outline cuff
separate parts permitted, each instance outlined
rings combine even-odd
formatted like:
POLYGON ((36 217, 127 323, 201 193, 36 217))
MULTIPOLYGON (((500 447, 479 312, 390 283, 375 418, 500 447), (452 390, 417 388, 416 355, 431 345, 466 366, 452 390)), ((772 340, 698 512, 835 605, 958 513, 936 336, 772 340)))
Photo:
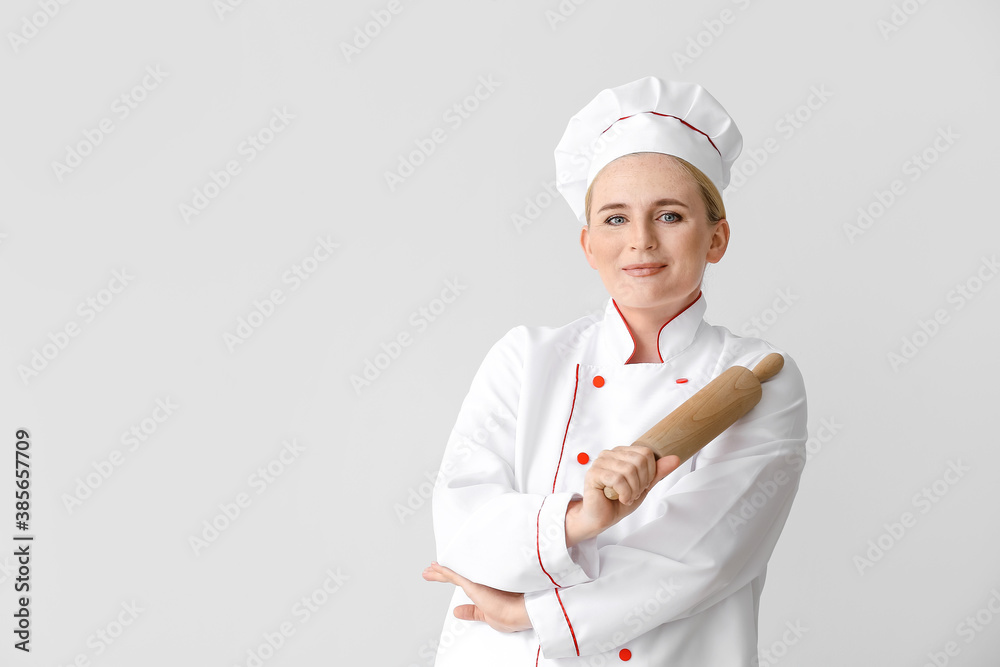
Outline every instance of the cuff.
POLYGON ((586 540, 568 549, 566 545, 566 513, 569 502, 580 494, 567 492, 547 495, 542 504, 538 516, 536 536, 536 546, 539 562, 543 570, 557 587, 564 587, 588 582, 596 578, 598 570, 598 556, 596 538, 586 540))
POLYGON ((541 648, 542 655, 547 659, 570 657, 576 657, 580 655, 578 642, 571 621, 564 608, 557 589, 524 594, 525 608, 541 648))

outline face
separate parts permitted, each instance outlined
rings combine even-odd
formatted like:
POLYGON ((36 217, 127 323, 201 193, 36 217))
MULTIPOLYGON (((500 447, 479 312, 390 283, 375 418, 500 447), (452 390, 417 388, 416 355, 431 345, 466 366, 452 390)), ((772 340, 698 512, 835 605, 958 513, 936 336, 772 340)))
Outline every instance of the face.
POLYGON ((590 224, 581 231, 581 243, 590 266, 598 271, 607 290, 619 305, 634 309, 676 312, 688 305, 698 295, 706 264, 719 262, 725 252, 729 237, 729 226, 725 219, 710 225, 697 182, 671 157, 657 153, 636 153, 616 159, 603 168, 592 184, 590 224))

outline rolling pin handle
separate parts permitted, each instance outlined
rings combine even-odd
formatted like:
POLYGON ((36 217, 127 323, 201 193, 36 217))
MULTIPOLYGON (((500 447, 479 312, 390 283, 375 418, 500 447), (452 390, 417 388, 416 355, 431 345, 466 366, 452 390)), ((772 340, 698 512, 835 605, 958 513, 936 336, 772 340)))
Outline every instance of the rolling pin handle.
POLYGON ((778 353, 770 353, 761 361, 755 366, 752 372, 760 382, 764 382, 774 376, 782 369, 784 361, 782 355, 778 353))

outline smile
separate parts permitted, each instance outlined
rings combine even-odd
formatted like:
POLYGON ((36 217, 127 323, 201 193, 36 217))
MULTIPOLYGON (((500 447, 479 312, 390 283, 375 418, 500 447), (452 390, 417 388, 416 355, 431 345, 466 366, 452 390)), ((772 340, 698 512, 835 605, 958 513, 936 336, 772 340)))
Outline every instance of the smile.
POLYGON ((622 270, 630 276, 639 277, 654 275, 665 268, 665 265, 653 264, 638 264, 626 266, 622 270))

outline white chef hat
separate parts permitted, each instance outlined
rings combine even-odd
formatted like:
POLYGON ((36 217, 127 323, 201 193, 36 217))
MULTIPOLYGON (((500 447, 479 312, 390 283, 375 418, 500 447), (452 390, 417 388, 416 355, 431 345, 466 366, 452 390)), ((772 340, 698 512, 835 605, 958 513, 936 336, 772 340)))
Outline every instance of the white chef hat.
POLYGON ((565 132, 555 150, 556 186, 579 219, 585 224, 585 194, 598 172, 615 158, 638 152, 658 152, 682 158, 702 171, 716 186, 721 193, 729 183, 731 166, 742 150, 742 136, 729 114, 707 90, 695 83, 667 81, 654 77, 648 77, 617 87, 603 90, 570 120, 565 132))

